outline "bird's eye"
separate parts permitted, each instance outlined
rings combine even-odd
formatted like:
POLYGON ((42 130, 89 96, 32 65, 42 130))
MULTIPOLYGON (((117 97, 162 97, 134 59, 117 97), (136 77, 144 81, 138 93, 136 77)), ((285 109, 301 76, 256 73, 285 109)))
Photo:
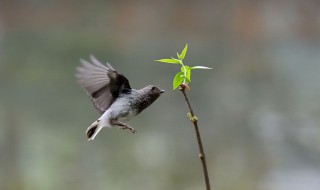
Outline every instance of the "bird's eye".
POLYGON ((157 87, 152 87, 151 91, 152 90, 153 92, 156 88, 157 87))

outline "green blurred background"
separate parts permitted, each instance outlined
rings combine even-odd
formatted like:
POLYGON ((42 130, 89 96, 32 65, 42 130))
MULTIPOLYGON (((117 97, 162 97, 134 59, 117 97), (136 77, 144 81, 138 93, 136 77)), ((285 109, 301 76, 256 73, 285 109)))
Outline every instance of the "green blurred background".
POLYGON ((175 190, 179 189, 190 190, 205 189, 194 131, 186 116, 187 108, 180 92, 171 90, 172 79, 179 66, 157 63, 152 60, 173 56, 188 43, 189 49, 185 62, 189 65, 204 65, 215 69, 194 71, 189 96, 198 117, 207 159, 212 188, 216 190, 320 190, 320 84, 320 4, 319 0, 289 1, 222 0, 216 1, 149 1, 143 0, 127 1, 0 0, 0 190, 38 190, 75 189, 79 190, 98 189, 175 190), (93 53, 99 60, 112 63, 115 68, 130 79, 131 86, 138 89, 150 84, 158 85, 167 91, 151 107, 128 123, 139 131, 135 136, 127 131, 119 131, 115 128, 103 130, 93 142, 86 142, 85 129, 99 117, 86 94, 75 82, 74 72, 80 58, 88 58, 93 53))

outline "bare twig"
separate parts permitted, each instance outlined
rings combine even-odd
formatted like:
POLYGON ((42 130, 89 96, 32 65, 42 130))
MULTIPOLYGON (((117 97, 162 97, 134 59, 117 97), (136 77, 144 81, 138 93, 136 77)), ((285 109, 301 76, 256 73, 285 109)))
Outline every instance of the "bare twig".
POLYGON ((183 83, 179 86, 179 90, 183 93, 185 100, 187 103, 189 110, 188 116, 190 120, 193 124, 195 131, 197 139, 199 151, 199 158, 201 161, 203 170, 204 178, 205 178, 206 190, 210 190, 211 189, 210 184, 208 172, 206 163, 206 159, 202 143, 201 137, 198 126, 198 119, 194 114, 193 110, 190 103, 185 91, 186 88, 190 90, 189 86, 187 84, 183 83))

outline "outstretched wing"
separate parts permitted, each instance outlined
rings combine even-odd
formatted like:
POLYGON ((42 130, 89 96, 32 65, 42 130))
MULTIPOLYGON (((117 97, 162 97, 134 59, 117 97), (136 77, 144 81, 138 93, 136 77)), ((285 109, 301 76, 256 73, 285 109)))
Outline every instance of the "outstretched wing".
POLYGON ((85 89, 90 96, 93 103, 98 112, 102 114, 107 110, 119 95, 121 91, 130 91, 131 89, 128 79, 124 75, 120 74, 108 63, 105 65, 98 61, 95 57, 91 55, 91 62, 81 59, 81 66, 77 67, 76 77, 78 82, 81 86, 81 87, 85 89))

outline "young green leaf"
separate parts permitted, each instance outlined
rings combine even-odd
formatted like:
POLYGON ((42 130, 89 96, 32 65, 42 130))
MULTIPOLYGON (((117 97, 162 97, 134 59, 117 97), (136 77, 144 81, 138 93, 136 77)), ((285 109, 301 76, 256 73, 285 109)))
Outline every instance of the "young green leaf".
POLYGON ((176 64, 180 64, 179 60, 173 59, 161 59, 157 60, 154 60, 158 62, 169 63, 176 64))
POLYGON ((173 80, 173 90, 174 90, 183 82, 184 78, 184 73, 182 72, 178 72, 175 76, 173 80))
POLYGON ((182 60, 184 59, 188 48, 188 44, 186 44, 186 45, 182 51, 180 55, 179 59, 182 60))
POLYGON ((181 72, 185 72, 185 70, 183 69, 190 70, 190 67, 186 65, 183 67, 181 65, 181 72))
POLYGON ((191 67, 191 69, 211 69, 213 68, 202 66, 195 66, 191 67))
POLYGON ((189 66, 183 66, 185 67, 181 67, 181 72, 184 72, 182 73, 186 72, 186 78, 187 78, 190 83, 191 81, 191 70, 189 66), (185 70, 186 68, 186 71, 185 70))
POLYGON ((191 69, 188 69, 186 75, 187 78, 190 83, 191 81, 191 69))
POLYGON ((180 55, 177 51, 177 58, 181 60, 180 55))

